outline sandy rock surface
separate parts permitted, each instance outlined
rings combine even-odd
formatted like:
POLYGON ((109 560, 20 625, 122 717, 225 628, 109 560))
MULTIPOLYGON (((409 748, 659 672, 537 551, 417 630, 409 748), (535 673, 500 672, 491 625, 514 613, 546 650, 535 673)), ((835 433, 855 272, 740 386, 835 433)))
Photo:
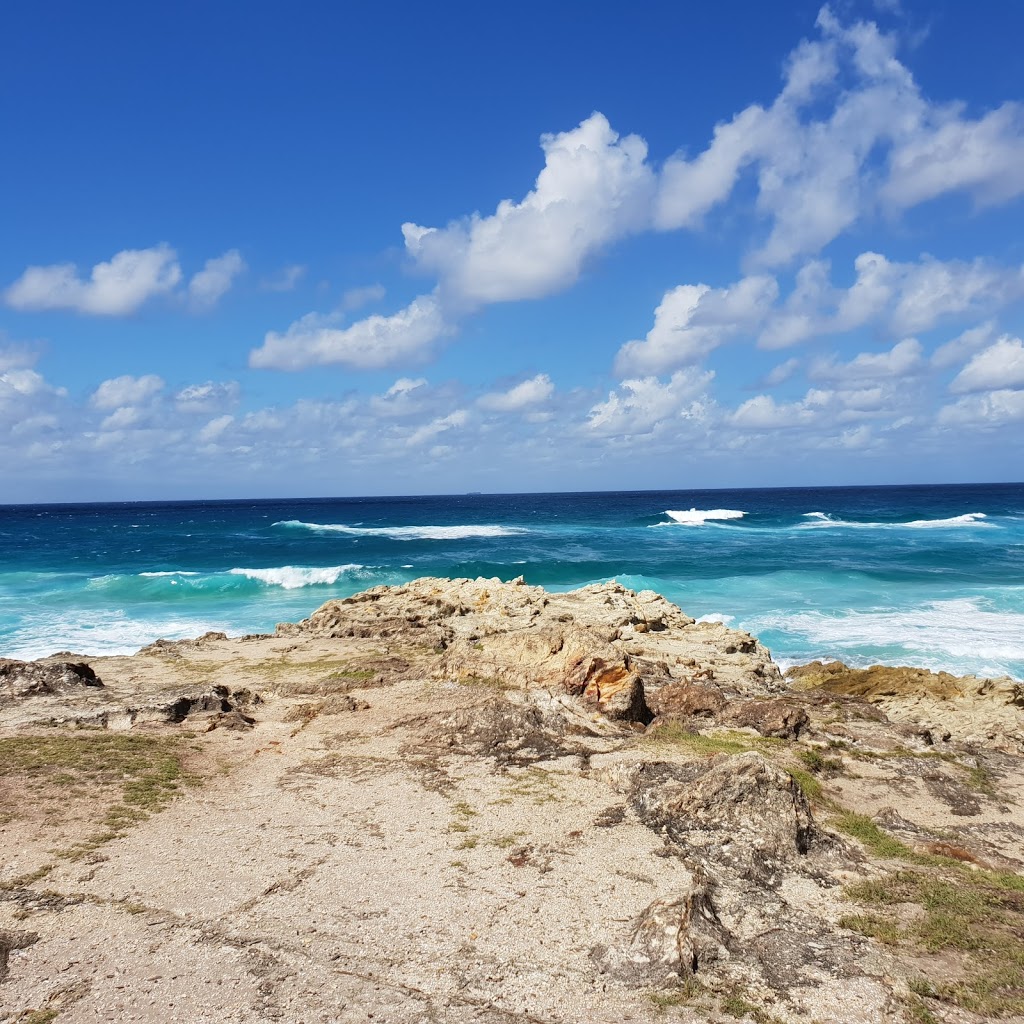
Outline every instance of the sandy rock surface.
POLYGON ((274 635, 156 643, 129 659, 62 655, 36 663, 0 662, 0 1021, 357 1022, 577 1022, 1021 1020, 1017 977, 996 955, 1024 925, 1022 774, 1013 746, 940 727, 934 701, 993 715, 1001 738, 1019 735, 1021 710, 999 685, 936 697, 926 682, 899 695, 836 685, 836 672, 790 686, 755 638, 720 625, 697 623, 658 595, 605 584, 557 595, 515 581, 427 579, 326 604, 303 623, 281 625, 274 635), (924 927, 955 894, 975 939, 952 950, 924 927), (970 978, 1002 978, 982 992, 970 978))

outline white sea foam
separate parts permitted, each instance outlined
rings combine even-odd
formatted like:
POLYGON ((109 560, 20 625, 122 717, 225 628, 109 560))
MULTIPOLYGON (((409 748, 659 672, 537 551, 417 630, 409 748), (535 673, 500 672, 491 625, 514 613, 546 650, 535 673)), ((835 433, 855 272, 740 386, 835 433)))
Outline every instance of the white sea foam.
POLYGON ((675 522, 684 525, 702 525, 709 520, 734 520, 743 518, 746 513, 740 510, 722 509, 699 510, 692 507, 690 511, 666 510, 665 514, 675 522))
POLYGON ((986 513, 976 512, 948 518, 915 520, 907 522, 885 522, 869 521, 861 522, 839 519, 820 512, 803 513, 803 517, 810 521, 797 525, 801 529, 825 528, 829 527, 855 529, 901 529, 905 528, 924 529, 928 528, 947 529, 970 527, 992 528, 996 524, 988 523, 986 513))
POLYGON ((241 576, 261 582, 268 585, 281 587, 287 590, 316 585, 333 585, 344 575, 365 568, 358 563, 331 567, 309 567, 287 566, 261 569, 255 568, 231 568, 229 575, 241 576))
POLYGON ((380 536, 398 540, 444 540, 499 537, 518 535, 528 533, 527 529, 494 525, 414 526, 388 527, 360 527, 341 524, 325 524, 311 523, 295 520, 275 522, 273 526, 301 529, 324 533, 340 533, 357 537, 362 536, 380 536))
POLYGON ((137 575, 141 577, 150 578, 175 577, 191 577, 200 575, 200 573, 192 571, 153 571, 149 572, 141 572, 137 575))
POLYGON ((969 513, 951 518, 930 520, 917 520, 906 523, 906 527, 919 528, 950 528, 964 526, 975 526, 986 527, 994 525, 983 521, 987 518, 985 513, 969 513))
POLYGON ((723 613, 716 612, 712 612, 701 616, 694 620, 698 623, 716 623, 725 625, 729 625, 735 620, 735 616, 723 613))
POLYGON ((22 627, 14 632, 5 647, 6 656, 29 660, 45 657, 59 650, 68 650, 85 655, 108 656, 131 655, 158 637, 174 640, 195 637, 209 631, 231 632, 233 627, 222 621, 200 617, 190 619, 172 618, 149 620, 131 618, 116 610, 105 612, 93 612, 88 616, 46 617, 45 621, 26 619, 22 627))
POLYGON ((985 675, 1016 674, 1013 667, 1020 664, 1024 651, 1020 640, 1024 635, 1024 613, 992 609, 983 598, 952 598, 905 608, 877 608, 840 614, 812 611, 767 613, 746 619, 742 626, 757 635, 773 631, 797 640, 800 647, 857 663, 881 661, 916 665, 933 669, 985 675))

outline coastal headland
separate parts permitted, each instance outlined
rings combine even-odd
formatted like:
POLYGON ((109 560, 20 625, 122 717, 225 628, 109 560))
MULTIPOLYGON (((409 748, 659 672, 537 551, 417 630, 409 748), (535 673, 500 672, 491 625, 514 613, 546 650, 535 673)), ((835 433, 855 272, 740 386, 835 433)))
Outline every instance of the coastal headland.
POLYGON ((718 623, 697 622, 656 593, 606 583, 557 594, 514 581, 427 578, 326 603, 306 620, 258 635, 155 642, 132 657, 84 657, 68 651, 34 662, 0 660, 0 1022, 99 1021, 585 1024, 632 1022, 980 1022, 1024 1020, 1024 688, 1019 682, 817 662, 783 674, 756 638, 718 623))

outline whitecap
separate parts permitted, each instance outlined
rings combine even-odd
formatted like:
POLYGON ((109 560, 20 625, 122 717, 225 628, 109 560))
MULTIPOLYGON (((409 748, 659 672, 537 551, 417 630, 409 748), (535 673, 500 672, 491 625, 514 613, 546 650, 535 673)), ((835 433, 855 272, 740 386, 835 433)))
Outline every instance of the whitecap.
POLYGON ((148 578, 177 577, 193 577, 201 574, 193 571, 152 571, 150 572, 140 572, 137 576, 148 578))
POLYGON ((718 624, 729 625, 735 620, 735 616, 723 613, 716 612, 712 612, 700 616, 695 621, 698 623, 714 623, 718 624))
POLYGON ((365 568, 359 564, 348 564, 343 566, 325 567, 310 567, 284 566, 272 568, 233 568, 229 570, 229 575, 242 576, 272 586, 278 586, 287 590, 316 585, 333 585, 344 575, 365 568))
POLYGON ((523 528, 488 525, 366 527, 349 526, 342 524, 325 524, 311 523, 295 520, 275 522, 273 526, 301 529, 324 533, 340 533, 356 537, 365 536, 379 536, 397 540, 452 540, 476 538, 489 538, 519 535, 530 532, 523 528))
POLYGON ((918 520, 907 522, 904 526, 915 528, 951 528, 965 526, 972 526, 991 527, 991 523, 983 522, 987 517, 985 513, 977 512, 943 519, 927 520, 918 520))
POLYGON ((702 525, 709 520, 734 520, 743 518, 746 514, 743 510, 721 509, 700 510, 693 508, 688 511, 666 510, 665 514, 675 522, 684 525, 702 525))

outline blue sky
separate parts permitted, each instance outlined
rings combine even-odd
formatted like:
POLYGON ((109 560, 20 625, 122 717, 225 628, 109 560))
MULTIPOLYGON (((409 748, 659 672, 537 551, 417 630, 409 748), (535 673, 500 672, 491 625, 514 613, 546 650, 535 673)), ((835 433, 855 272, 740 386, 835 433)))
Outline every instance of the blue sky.
POLYGON ((7 3, 0 17, 0 123, 6 144, 0 214, 0 502, 1005 480, 1024 477, 1024 82, 1018 58, 1024 11, 1018 4, 896 3, 539 4, 269 4, 84 5, 43 1, 7 3))

